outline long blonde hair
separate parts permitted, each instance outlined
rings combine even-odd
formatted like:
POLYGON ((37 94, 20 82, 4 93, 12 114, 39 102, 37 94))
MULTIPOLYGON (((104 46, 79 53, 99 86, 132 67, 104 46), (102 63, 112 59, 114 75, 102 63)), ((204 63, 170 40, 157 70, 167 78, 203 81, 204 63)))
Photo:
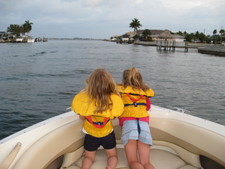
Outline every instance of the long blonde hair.
POLYGON ((91 74, 86 81, 86 85, 87 85, 85 90, 86 90, 89 96, 90 100, 95 100, 96 108, 95 113, 101 113, 106 110, 110 108, 110 105, 112 105, 112 101, 111 101, 110 97, 112 93, 118 94, 116 84, 113 79, 113 78, 110 73, 108 73, 105 69, 101 68, 97 69, 95 69, 91 74))
POLYGON ((148 85, 146 85, 143 81, 142 75, 141 74, 137 68, 133 67, 132 68, 124 70, 123 75, 123 77, 122 82, 124 87, 130 86, 137 89, 141 89, 145 91, 149 89, 148 85))

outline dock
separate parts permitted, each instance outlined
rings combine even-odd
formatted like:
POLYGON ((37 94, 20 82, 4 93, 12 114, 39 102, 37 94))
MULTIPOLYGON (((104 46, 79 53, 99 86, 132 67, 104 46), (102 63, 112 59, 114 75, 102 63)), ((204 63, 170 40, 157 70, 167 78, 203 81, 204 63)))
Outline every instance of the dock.
POLYGON ((152 46, 156 46, 157 50, 170 51, 175 51, 176 48, 184 48, 184 51, 187 52, 189 48, 196 49, 197 49, 199 53, 205 54, 209 54, 219 56, 225 56, 225 44, 216 44, 198 43, 182 42, 178 42, 171 40, 159 40, 157 41, 146 42, 142 41, 135 41, 134 44, 137 45, 152 46))
POLYGON ((157 40, 156 42, 157 50, 171 51, 175 51, 176 48, 183 48, 185 52, 188 52, 188 47, 189 49, 188 42, 178 42, 174 40, 157 40))

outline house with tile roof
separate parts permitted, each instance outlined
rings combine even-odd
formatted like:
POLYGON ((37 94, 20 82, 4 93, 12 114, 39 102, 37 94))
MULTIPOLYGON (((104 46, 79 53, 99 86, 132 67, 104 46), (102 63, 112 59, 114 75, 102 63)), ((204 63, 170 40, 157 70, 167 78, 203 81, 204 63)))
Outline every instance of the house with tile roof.
MULTIPOLYGON (((177 42, 182 42, 186 39, 185 38, 184 36, 181 36, 177 34, 175 34, 168 30, 150 30, 152 29, 148 30, 151 32, 150 38, 151 37, 153 41, 161 40, 165 40, 169 39, 177 42)), ((138 30, 137 33, 140 36, 142 36, 142 34, 144 30, 138 30)))
MULTIPOLYGON (((149 29, 149 30, 151 34, 150 36, 153 42, 156 42, 160 40, 167 40, 179 42, 183 42, 185 41, 185 37, 171 32, 172 31, 166 30, 161 30, 153 29, 149 29)), ((128 32, 124 34, 121 36, 115 36, 111 38, 116 40, 115 41, 119 40, 118 39, 118 37, 120 37, 120 41, 124 42, 133 41, 134 41, 134 36, 137 35, 140 37, 144 36, 143 35, 144 30, 137 30, 136 34, 135 35, 134 31, 128 32)))

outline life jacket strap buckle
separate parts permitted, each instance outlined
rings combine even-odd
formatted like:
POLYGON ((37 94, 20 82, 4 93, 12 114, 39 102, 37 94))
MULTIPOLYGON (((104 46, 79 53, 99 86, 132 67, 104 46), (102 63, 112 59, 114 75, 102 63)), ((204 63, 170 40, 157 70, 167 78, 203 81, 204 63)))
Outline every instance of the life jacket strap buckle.
POLYGON ((89 123, 90 123, 97 128, 102 128, 111 120, 109 118, 105 117, 104 116, 104 121, 102 122, 93 122, 91 116, 87 116, 86 118, 89 123))
POLYGON ((139 105, 135 102, 133 102, 134 106, 137 107, 139 105))

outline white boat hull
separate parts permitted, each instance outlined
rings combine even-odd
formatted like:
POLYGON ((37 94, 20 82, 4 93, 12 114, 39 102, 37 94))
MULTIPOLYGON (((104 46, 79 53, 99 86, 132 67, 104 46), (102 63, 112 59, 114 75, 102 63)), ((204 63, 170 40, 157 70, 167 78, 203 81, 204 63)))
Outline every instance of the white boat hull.
MULTIPOLYGON (((172 169, 181 165, 185 165, 186 169, 205 168, 205 160, 211 161, 213 166, 225 167, 225 126, 221 125, 186 114, 152 105, 150 125, 153 138, 153 145, 151 148, 151 159, 156 168, 157 169, 172 169), (169 152, 174 160, 168 158, 162 158, 159 154, 164 151, 169 152), (166 159, 170 161, 171 167, 166 163, 166 159), (181 159, 175 162, 175 157, 181 159)), ((0 141, 0 168, 7 167, 10 169, 40 169, 44 168, 51 169, 59 167, 71 169, 77 169, 81 163, 81 158, 83 151, 83 141, 84 135, 81 130, 82 128, 82 121, 71 110, 70 112, 63 114, 37 124, 21 131, 0 141), (77 165, 72 165, 77 162, 77 165)), ((128 168, 126 161, 125 155, 123 151, 123 147, 120 143, 121 130, 118 124, 118 120, 116 118, 113 122, 118 144, 119 160, 120 161, 117 168, 128 168)), ((105 167, 97 160, 93 167, 94 168, 100 169, 105 167)), ((101 155, 101 149, 99 152, 99 159, 101 155)), ((101 158, 105 158, 103 154, 101 158)))
POLYGON ((23 40, 23 38, 16 38, 16 42, 22 42, 23 40))
POLYGON ((35 42, 35 38, 28 38, 27 41, 27 43, 34 43, 35 42))

